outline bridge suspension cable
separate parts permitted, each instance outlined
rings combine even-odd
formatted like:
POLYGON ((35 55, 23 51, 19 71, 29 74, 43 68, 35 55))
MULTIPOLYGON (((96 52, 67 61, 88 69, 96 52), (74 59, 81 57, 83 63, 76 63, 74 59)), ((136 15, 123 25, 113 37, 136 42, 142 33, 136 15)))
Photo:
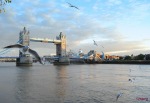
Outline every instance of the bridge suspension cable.
MULTIPOLYGON (((11 51, 11 48, 6 48, 0 51, 0 56, 5 54, 11 51)), ((19 43, 23 40, 19 40, 18 42, 15 43, 19 43)))

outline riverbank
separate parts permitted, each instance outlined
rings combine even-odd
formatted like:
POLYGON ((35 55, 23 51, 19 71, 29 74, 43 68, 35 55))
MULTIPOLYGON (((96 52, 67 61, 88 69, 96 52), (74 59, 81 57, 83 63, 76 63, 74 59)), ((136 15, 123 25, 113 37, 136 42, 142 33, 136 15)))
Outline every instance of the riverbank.
MULTIPOLYGON (((150 64, 150 60, 106 60, 98 62, 92 61, 81 60, 77 61, 70 61, 70 64, 150 64)), ((16 60, 6 60, 4 61, 0 61, 1 62, 16 62, 16 60)))
POLYGON ((105 64, 150 64, 150 60, 114 60, 110 61, 103 61, 100 63, 105 64))

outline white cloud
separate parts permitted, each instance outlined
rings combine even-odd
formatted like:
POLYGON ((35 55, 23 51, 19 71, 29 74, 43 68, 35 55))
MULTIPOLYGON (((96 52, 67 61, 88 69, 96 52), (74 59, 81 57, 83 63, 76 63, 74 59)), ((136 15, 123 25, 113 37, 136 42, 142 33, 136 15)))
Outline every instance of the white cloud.
MULTIPOLYGON (((88 52, 89 49, 93 47, 93 39, 104 46, 105 46, 105 49, 101 48, 99 49, 95 47, 93 48, 99 51, 103 50, 106 52, 119 52, 123 53, 122 51, 131 51, 131 49, 137 50, 141 50, 146 47, 143 42, 134 40, 135 33, 140 30, 135 30, 134 26, 137 20, 141 20, 139 24, 143 22, 147 18, 150 16, 149 14, 150 4, 141 1, 127 1, 126 4, 121 0, 110 0, 103 2, 98 0, 91 4, 93 7, 92 11, 85 5, 83 6, 79 3, 81 10, 77 10, 73 8, 68 7, 67 3, 63 0, 59 2, 53 1, 46 1, 42 2, 39 0, 33 1, 25 0, 23 1, 14 1, 11 6, 7 8, 7 12, 3 14, 0 14, 0 21, 2 25, 0 25, 0 31, 1 39, 0 43, 2 44, 1 47, 11 44, 15 43, 18 39, 19 32, 25 25, 30 31, 30 37, 51 38, 55 38, 61 32, 67 35, 68 47, 77 50, 81 48, 85 51, 88 52), (133 41, 126 40, 131 37, 133 41), (129 25, 134 24, 133 27, 129 25), (8 38, 11 37, 11 41, 10 38, 8 38)), ((33 48, 40 52, 40 55, 44 55, 50 51, 47 51, 49 47, 43 48, 44 47, 42 43, 31 43, 32 48, 33 48)), ((50 52, 54 53, 56 48, 53 44, 46 44, 52 46, 50 52)), ((92 3, 94 1, 88 0, 84 1, 79 2, 88 3, 92 3)), ((139 31, 139 36, 144 30, 142 28, 140 33, 139 31)), ((142 39, 149 37, 144 35, 142 39)), ((79 1, 75 2, 77 4, 79 1)), ((146 31, 149 29, 145 29, 146 31)), ((140 24, 143 25, 145 24, 140 24)), ((149 24, 147 27, 148 28, 149 24)))

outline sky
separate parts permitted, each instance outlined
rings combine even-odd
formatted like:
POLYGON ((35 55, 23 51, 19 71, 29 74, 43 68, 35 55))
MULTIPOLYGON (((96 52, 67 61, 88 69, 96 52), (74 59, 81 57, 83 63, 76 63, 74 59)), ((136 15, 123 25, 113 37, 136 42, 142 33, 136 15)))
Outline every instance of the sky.
MULTIPOLYGON (((14 44, 18 41, 19 37, 19 33, 25 26, 30 32, 30 38, 45 38, 54 39, 62 32, 67 38, 67 51, 71 50, 74 52, 78 52, 80 48, 86 55, 90 50, 94 50, 101 54, 102 50, 105 54, 114 55, 128 55, 149 54, 150 52, 150 0, 12 0, 13 3, 5 5, 6 12, 0 14, 0 51, 2 51, 5 46, 9 45, 14 44), (69 7, 68 3, 77 6, 79 10, 75 8, 69 7), (93 39, 98 45, 99 46, 94 45, 93 39)), ((48 43, 44 43, 30 42, 30 48, 37 51, 41 57, 42 56, 51 54, 55 54, 56 50, 56 45, 48 43)), ((7 56, 12 55, 18 55, 18 49, 13 49, 8 53, 3 55, 7 56)))

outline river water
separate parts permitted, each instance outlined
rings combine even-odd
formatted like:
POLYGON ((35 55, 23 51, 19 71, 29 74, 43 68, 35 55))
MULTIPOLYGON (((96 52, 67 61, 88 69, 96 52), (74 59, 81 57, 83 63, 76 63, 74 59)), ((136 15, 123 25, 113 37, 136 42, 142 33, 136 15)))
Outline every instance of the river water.
POLYGON ((134 65, 120 64, 122 65, 116 64, 91 64, 75 65, 59 66, 55 66, 51 64, 42 65, 34 63, 32 67, 16 67, 14 63, 0 63, 0 103, 117 103, 146 103, 150 102, 150 65, 134 65), (116 100, 116 98, 118 93, 124 93, 116 100), (132 82, 128 80, 131 78, 132 82))

